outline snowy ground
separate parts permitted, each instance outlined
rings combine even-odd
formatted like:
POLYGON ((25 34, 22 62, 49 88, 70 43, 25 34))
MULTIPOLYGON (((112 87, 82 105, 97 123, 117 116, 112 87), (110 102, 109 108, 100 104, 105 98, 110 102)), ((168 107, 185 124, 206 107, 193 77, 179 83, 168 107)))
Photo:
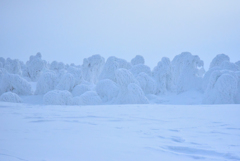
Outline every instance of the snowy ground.
POLYGON ((0 102, 0 161, 78 161, 82 160, 87 161, 121 161, 125 160, 134 161, 156 161, 181 160, 185 161, 192 160, 216 161, 235 160, 240 160, 240 105, 119 105, 85 106, 49 106, 26 104, 17 104, 0 102))

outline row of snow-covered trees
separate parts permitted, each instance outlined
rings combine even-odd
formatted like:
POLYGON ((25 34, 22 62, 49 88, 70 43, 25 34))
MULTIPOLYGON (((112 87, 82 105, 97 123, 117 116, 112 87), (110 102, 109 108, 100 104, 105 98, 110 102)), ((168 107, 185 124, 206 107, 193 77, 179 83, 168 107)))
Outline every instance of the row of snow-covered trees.
POLYGON ((156 67, 152 70, 144 63, 144 58, 138 55, 129 62, 123 59, 117 58, 113 56, 106 60, 99 55, 94 55, 83 60, 83 64, 78 66, 73 64, 67 65, 55 61, 50 64, 43 60, 40 53, 30 57, 26 64, 18 60, 0 58, 0 101, 21 102, 19 95, 44 95, 43 100, 45 104, 85 105, 96 104, 138 104, 149 103, 149 99, 169 92, 179 93, 191 90, 197 90, 204 92, 203 103, 207 104, 224 103, 240 103, 240 61, 232 63, 227 55, 221 54, 217 55, 211 62, 209 70, 205 73, 203 61, 199 57, 188 52, 184 52, 179 55, 175 56, 171 62, 169 58, 164 57, 158 63, 156 67), (37 82, 36 89, 32 89, 31 82, 37 82))

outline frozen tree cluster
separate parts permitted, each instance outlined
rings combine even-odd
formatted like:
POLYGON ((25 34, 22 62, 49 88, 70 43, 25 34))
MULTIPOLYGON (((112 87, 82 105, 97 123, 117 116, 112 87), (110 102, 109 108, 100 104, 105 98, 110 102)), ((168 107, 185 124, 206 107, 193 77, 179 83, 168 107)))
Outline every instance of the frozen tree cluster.
POLYGON ((43 103, 47 105, 89 105, 112 104, 146 104, 150 103, 152 98, 156 98, 171 93, 179 94, 193 90, 201 92, 203 96, 202 101, 203 104, 240 104, 240 61, 233 63, 228 56, 224 54, 220 54, 213 58, 209 69, 205 72, 204 63, 198 55, 193 55, 189 52, 184 52, 174 57, 172 61, 166 57, 160 58, 156 66, 152 69, 145 64, 145 60, 141 55, 137 55, 129 62, 123 59, 112 56, 106 59, 99 55, 95 55, 84 59, 81 65, 67 64, 60 62, 54 61, 50 63, 42 59, 41 53, 37 53, 36 55, 30 56, 29 60, 25 63, 16 59, 4 58, 0 57, 0 101, 18 103, 23 102, 22 97, 31 95, 42 96, 43 103))

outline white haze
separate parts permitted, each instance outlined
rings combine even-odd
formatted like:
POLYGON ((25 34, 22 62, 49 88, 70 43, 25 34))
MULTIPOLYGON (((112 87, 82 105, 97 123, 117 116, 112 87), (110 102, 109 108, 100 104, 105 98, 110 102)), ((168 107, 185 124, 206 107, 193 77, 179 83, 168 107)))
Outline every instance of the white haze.
POLYGON ((68 63, 82 64, 82 59, 98 53, 104 57, 114 56, 123 58, 129 61, 137 54, 144 56, 147 65, 153 68, 163 56, 167 56, 172 60, 174 56, 184 51, 188 51, 204 60, 207 70, 211 60, 218 54, 224 53, 230 56, 232 62, 239 60, 240 48, 239 44, 240 40, 240 1, 236 0, 213 0, 209 1, 205 0, 198 1, 186 0, 181 1, 175 0, 165 1, 147 0, 97 1, 90 0, 86 1, 45 1, 47 0, 38 1, 22 0, 24 1, 8 0, 0 0, 0 56, 20 59, 27 62, 29 56, 39 52, 43 54, 45 59, 51 62, 55 60, 68 63))

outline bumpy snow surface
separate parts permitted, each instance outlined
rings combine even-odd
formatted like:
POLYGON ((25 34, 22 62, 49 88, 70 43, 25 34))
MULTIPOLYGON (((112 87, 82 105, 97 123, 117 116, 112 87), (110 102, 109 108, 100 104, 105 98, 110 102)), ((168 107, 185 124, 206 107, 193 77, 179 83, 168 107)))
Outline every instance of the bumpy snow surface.
MULTIPOLYGON (((179 104, 178 100, 181 100, 183 95, 188 99, 180 101, 184 104, 240 104, 240 61, 235 62, 231 62, 229 57, 224 54, 218 54, 212 61, 208 70, 204 70, 204 62, 198 55, 193 55, 189 52, 184 52, 175 56, 172 61, 166 57, 161 58, 157 65, 152 69, 145 64, 144 58, 140 55, 135 56, 130 62, 126 60, 112 56, 106 59, 99 55, 95 55, 84 59, 81 65, 70 64, 70 65, 54 61, 50 63, 42 59, 41 53, 30 56, 28 61, 24 63, 16 59, 4 58, 0 57, 0 97, 8 95, 11 91, 16 98, 22 99, 24 103, 29 103, 38 104, 42 102, 46 105, 91 105, 114 104, 171 104, 172 100, 175 104, 179 104), (33 101, 36 97, 42 98, 40 102, 33 101), (185 94, 193 92, 196 94, 190 95, 185 94), (26 101, 26 96, 32 97, 26 101)), ((0 101, 17 102, 21 102, 13 99, 1 99, 0 101)))
POLYGON ((134 105, 113 105, 91 106, 49 106, 10 103, 0 102, 0 161, 78 161, 82 160, 87 161, 148 161, 193 161, 197 160, 210 161, 235 161, 240 160, 240 119, 239 115, 240 111, 239 105, 134 105))
POLYGON ((152 69, 146 65, 143 57, 138 55, 130 61, 112 56, 106 59, 99 55, 95 55, 84 59, 81 65, 70 64, 54 61, 50 63, 43 59, 40 53, 29 57, 28 61, 24 64, 21 60, 0 57, 0 161, 141 161, 190 161, 194 160, 213 161, 240 160, 240 61, 234 62, 225 54, 220 54, 213 58, 209 69, 205 69, 203 60, 198 56, 188 52, 184 52, 171 59, 165 57, 161 58, 157 65, 152 69))

